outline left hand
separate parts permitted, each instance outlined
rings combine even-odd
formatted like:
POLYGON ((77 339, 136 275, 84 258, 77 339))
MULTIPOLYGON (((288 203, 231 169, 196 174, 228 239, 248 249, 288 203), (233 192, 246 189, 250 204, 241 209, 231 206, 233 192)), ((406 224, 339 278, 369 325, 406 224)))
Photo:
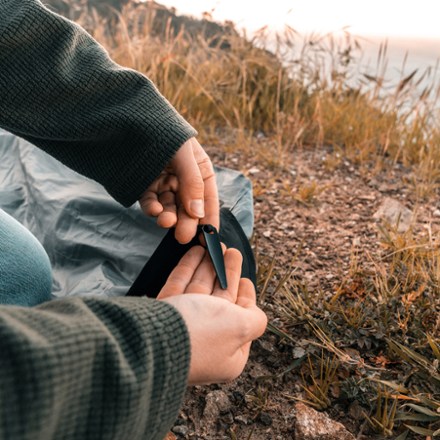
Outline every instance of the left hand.
POLYGON ((168 302, 178 310, 187 325, 191 348, 191 360, 189 374, 189 385, 226 382, 235 379, 242 372, 248 359, 252 340, 256 339, 264 333, 267 323, 267 318, 263 311, 256 305, 256 292, 253 284, 249 279, 241 278, 242 254, 237 250, 223 247, 228 288, 221 290, 208 254, 202 246, 193 246, 182 258, 168 278, 157 299, 168 302))
POLYGON ((211 224, 219 229, 219 203, 216 179, 210 158, 196 139, 192 138, 183 144, 158 178, 152 183, 139 200, 141 207, 147 215, 157 217, 157 223, 162 227, 167 228, 176 227, 175 237, 182 244, 187 243, 196 235, 198 223, 211 224))
MULTIPOLYGON (((236 249, 226 249, 226 246, 222 243, 228 288, 222 289, 217 278, 211 259, 207 251, 201 246, 194 246, 185 254, 170 274, 165 284, 158 295, 157 299, 163 299, 182 294, 190 293, 210 295, 226 299, 233 303, 236 302, 240 283, 241 283, 242 254, 236 249)), ((245 280, 251 284, 250 280, 245 280)))

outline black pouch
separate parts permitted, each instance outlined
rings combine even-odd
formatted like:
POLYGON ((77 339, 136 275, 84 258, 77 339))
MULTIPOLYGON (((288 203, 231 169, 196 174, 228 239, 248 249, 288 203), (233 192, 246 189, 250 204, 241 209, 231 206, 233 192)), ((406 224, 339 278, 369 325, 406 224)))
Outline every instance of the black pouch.
MULTIPOLYGON (((196 245, 201 245, 198 232, 190 243, 182 245, 174 238, 174 229, 170 229, 144 267, 129 290, 126 296, 147 296, 154 299, 157 296, 174 268, 186 252, 192 247, 196 245)), ((220 229, 218 233, 219 240, 225 244, 228 248, 233 248, 237 249, 241 252, 243 257, 242 270, 242 277, 250 279, 256 288, 256 265, 254 256, 249 242, 240 224, 230 210, 226 208, 221 208, 220 213, 220 229)))

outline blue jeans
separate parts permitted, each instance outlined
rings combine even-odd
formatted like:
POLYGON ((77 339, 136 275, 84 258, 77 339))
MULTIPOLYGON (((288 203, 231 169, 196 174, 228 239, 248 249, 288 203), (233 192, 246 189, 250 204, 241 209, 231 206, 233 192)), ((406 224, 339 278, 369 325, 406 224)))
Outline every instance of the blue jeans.
POLYGON ((51 299, 52 277, 50 261, 44 249, 31 232, 10 216, 0 209, 0 304, 7 304, 25 306, 33 306, 51 299))

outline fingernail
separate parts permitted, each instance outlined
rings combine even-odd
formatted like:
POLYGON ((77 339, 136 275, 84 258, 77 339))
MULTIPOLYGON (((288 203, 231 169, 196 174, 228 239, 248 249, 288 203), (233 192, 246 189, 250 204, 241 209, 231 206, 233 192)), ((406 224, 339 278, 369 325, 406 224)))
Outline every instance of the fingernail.
POLYGON ((193 214, 194 214, 198 217, 203 218, 205 214, 204 211, 204 205, 203 200, 198 199, 200 200, 195 200, 191 201, 190 207, 193 214))

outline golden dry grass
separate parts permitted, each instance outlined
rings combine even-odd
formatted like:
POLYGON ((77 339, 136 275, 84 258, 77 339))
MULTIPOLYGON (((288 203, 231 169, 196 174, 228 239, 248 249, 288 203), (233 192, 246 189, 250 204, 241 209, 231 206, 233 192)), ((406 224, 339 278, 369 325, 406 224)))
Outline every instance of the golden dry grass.
POLYGON ((139 6, 124 9, 110 33, 104 20, 97 15, 84 16, 79 20, 108 50, 110 54, 118 63, 145 73, 178 110, 200 130, 202 137, 206 137, 225 127, 233 130, 242 146, 255 134, 261 132, 274 140, 280 161, 287 161, 294 147, 330 145, 352 160, 362 164, 373 161, 377 166, 383 166, 384 160, 398 161, 413 167, 421 195, 430 196, 440 180, 440 129, 436 111, 439 91, 434 79, 420 92, 416 93, 416 87, 430 75, 434 78, 433 72, 415 72, 399 80, 392 91, 385 88, 386 62, 386 45, 382 46, 378 55, 376 74, 359 75, 362 81, 353 81, 353 72, 362 50, 357 40, 348 34, 343 37, 311 35, 304 40, 289 28, 273 42, 263 28, 250 42, 234 31, 222 37, 229 47, 225 49, 213 43, 217 37, 207 41, 202 35, 189 37, 183 28, 176 35, 170 19, 162 35, 153 35, 154 7, 139 6))

